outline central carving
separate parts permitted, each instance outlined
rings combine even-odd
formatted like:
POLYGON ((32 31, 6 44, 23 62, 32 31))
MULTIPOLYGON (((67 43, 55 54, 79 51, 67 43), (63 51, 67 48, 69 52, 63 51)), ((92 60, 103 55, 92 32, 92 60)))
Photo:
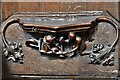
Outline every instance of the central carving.
MULTIPOLYGON (((42 42, 40 42, 39 49, 40 53, 47 54, 55 54, 59 56, 60 57, 73 57, 76 53, 77 51, 81 52, 85 47, 85 42, 83 46, 83 42, 80 36, 76 35, 74 32, 70 32, 67 34, 59 35, 53 36, 55 35, 45 35, 43 38, 43 40, 41 39, 42 42), (81 45, 82 47, 80 50, 81 45)), ((29 40, 27 43, 26 41, 27 45, 30 45, 30 42, 29 40)), ((36 43, 35 40, 31 42, 32 43, 36 43)))

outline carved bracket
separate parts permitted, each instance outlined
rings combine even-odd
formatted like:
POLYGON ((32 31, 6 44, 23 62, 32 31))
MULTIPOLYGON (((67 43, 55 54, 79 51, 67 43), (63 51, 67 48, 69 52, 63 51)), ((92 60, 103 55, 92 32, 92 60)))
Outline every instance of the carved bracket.
POLYGON ((5 36, 5 33, 10 24, 18 23, 23 30, 29 33, 31 32, 41 34, 43 35, 38 39, 34 38, 27 40, 25 44, 29 47, 31 47, 38 50, 41 54, 53 55, 57 55, 60 58, 67 58, 67 57, 71 58, 75 56, 75 55, 79 53, 81 56, 88 55, 89 55, 90 63, 93 64, 111 65, 114 65, 114 57, 112 52, 114 52, 116 44, 117 44, 119 37, 119 29, 117 24, 111 19, 107 17, 99 17, 91 21, 91 22, 79 24, 74 24, 58 26, 47 26, 32 24, 30 24, 22 22, 21 18, 15 18, 11 19, 4 24, 2 28, 2 39, 4 44, 4 48, 3 52, 5 56, 6 56, 8 60, 13 60, 14 62, 18 62, 23 63, 23 58, 24 54, 23 53, 22 46, 20 43, 12 42, 8 41, 5 36), (92 36, 99 23, 103 23, 102 22, 108 23, 112 25, 116 32, 116 37, 113 43, 109 46, 105 47, 105 45, 100 43, 98 44, 94 44, 91 51, 86 51, 86 45, 85 41, 89 41, 90 43, 93 39, 92 36))

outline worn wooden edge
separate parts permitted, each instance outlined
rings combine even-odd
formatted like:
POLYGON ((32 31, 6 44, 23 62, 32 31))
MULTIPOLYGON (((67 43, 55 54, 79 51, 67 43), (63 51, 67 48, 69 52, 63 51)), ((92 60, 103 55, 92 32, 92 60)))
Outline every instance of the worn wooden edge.
POLYGON ((11 79, 9 80, 13 79, 17 80, 16 79, 24 80, 28 79, 26 80, 30 79, 29 80, 33 79, 31 80, 36 79, 44 79, 42 80, 52 79, 50 80, 56 79, 54 80, 58 79, 62 80, 66 79, 70 80, 68 79, 76 80, 80 80, 78 79, 83 80, 117 80, 120 78, 116 76, 117 77, 105 77, 93 76, 95 77, 91 76, 87 77, 89 76, 82 76, 68 75, 70 76, 64 75, 53 75, 55 76, 51 75, 44 76, 40 75, 13 75, 11 76, 9 77, 11 78, 5 78, 2 80, 11 79))

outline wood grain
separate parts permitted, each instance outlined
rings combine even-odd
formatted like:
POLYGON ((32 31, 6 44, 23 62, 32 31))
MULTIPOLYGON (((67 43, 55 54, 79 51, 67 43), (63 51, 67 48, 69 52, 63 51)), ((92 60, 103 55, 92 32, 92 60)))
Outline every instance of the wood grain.
POLYGON ((118 3, 116 2, 3 2, 2 5, 2 16, 4 21, 8 16, 9 16, 15 12, 62 12, 77 11, 85 11, 98 10, 102 10, 106 11, 107 10, 114 16, 118 19, 119 18, 118 15, 118 3))
POLYGON ((118 7, 119 15, 119 21, 120 21, 120 0, 118 5, 119 5, 118 7))
MULTIPOLYGON (((116 2, 3 2, 2 5, 2 20, 4 21, 6 19, 11 15, 16 12, 61 12, 78 11, 83 11, 102 10, 106 11, 107 10, 114 16, 118 19, 120 15, 120 2, 119 4, 116 2), (118 7, 119 5, 119 9, 118 7)), ((43 58, 39 58, 39 54, 40 53, 36 54, 29 55, 29 53, 33 53, 37 53, 37 52, 33 50, 32 52, 29 51, 29 49, 27 50, 26 48, 26 55, 28 55, 26 61, 27 65, 28 64, 32 66, 25 65, 23 66, 19 65, 19 67, 15 65, 17 64, 12 65, 12 69, 16 74, 18 70, 20 73, 25 72, 23 73, 27 73, 27 71, 31 71, 33 73, 32 71, 38 70, 38 71, 35 72, 40 74, 39 71, 40 70, 42 70, 42 71, 45 75, 48 69, 47 63, 43 58), (42 63, 41 64, 44 68, 44 69, 40 66, 38 66, 38 63, 42 63), (34 69, 35 65, 38 68, 34 69), (38 61, 35 63, 33 63, 33 61, 38 61), (27 61, 27 59, 29 60, 31 61, 27 61), (21 69, 17 69, 17 68, 21 67, 19 68, 21 69), (14 71, 16 70, 16 72, 14 71), (43 66, 44 65, 46 66, 43 66), (16 66, 16 69, 15 68, 16 66)), ((52 61, 52 63, 48 62, 50 67, 48 68, 51 69, 53 68, 56 69, 56 72, 61 71, 59 72, 63 73, 62 70, 66 73, 71 74, 78 72, 78 73, 81 71, 78 71, 79 66, 81 66, 81 63, 80 65, 76 65, 74 64, 79 64, 79 62, 83 63, 83 62, 79 60, 82 58, 76 58, 72 64, 68 59, 66 62, 59 61, 52 61), (56 66, 51 67, 52 65, 56 65, 58 62, 60 63, 56 66), (71 69, 73 71, 75 72, 70 72, 71 69), (64 66, 68 67, 67 68, 64 68, 64 66), (69 68, 69 66, 70 66, 72 67, 69 68), (63 68, 58 68, 61 67, 63 68), (64 64, 68 64, 66 65, 64 64), (69 70, 67 70, 68 68, 69 70), (69 73, 67 72, 69 71, 69 73)), ((7 78, 6 77, 6 76, 9 77, 8 75, 10 74, 8 65, 5 60, 4 58, 3 61, 3 68, 4 66, 3 73, 4 71, 3 77, 7 78)), ((98 68, 96 68, 94 69, 92 65, 90 70, 96 71, 95 72, 97 75, 98 68)), ((83 68, 86 67, 87 70, 89 67, 90 66, 82 65, 83 68)), ((110 67, 107 69, 109 70, 112 68, 110 67)), ((10 62, 9 64, 11 65, 10 62)), ((82 68, 80 68, 81 69, 82 71, 82 68)), ((54 74, 56 74, 55 72, 54 74)))

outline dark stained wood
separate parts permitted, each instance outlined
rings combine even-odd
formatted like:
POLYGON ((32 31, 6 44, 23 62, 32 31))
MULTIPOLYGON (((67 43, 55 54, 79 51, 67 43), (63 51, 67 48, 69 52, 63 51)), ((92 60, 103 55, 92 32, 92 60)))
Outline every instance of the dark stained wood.
POLYGON ((62 12, 77 11, 85 11, 98 10, 102 10, 106 11, 107 10, 114 16, 118 19, 118 3, 116 2, 3 2, 2 5, 2 16, 4 21, 8 16, 9 16, 15 12, 62 12))
POLYGON ((119 5, 118 7, 119 15, 119 21, 120 21, 120 0, 118 5, 119 5))
MULTIPOLYGON (((74 2, 76 3, 72 2, 5 2, 3 3, 2 4, 2 19, 3 21, 7 18, 12 14, 15 12, 61 12, 78 11, 89 11, 98 10, 102 10, 106 11, 107 10, 114 16, 118 19, 120 15, 120 3, 118 4, 119 3, 113 2, 115 3, 111 2, 89 2, 91 3, 87 2, 74 2), (119 9, 119 14, 118 15, 118 11, 119 9), (118 7, 119 4, 119 8, 118 7)), ((37 53, 37 52, 33 50, 34 51, 30 52, 29 50, 26 50, 26 52, 28 56, 28 57, 31 61, 29 62, 27 63, 29 64, 32 66, 29 67, 25 65, 25 67, 20 67, 21 68, 17 70, 21 73, 27 71, 31 71, 32 74, 32 71, 30 70, 35 70, 34 67, 36 66, 39 71, 40 69, 44 71, 45 74, 47 72, 47 66, 43 66, 46 68, 46 70, 41 68, 40 65, 38 68, 38 63, 36 63, 38 62, 42 63, 40 64, 43 64, 42 62, 40 62, 42 60, 44 63, 45 64, 48 64, 44 61, 43 60, 42 59, 43 58, 38 58, 37 59, 38 55, 33 54, 33 56, 29 55, 29 53, 33 53, 37 53), (33 61, 36 60, 37 62, 35 63, 34 64, 36 65, 32 65, 30 64, 33 64, 32 60, 33 61)), ((66 69, 64 69, 64 67, 60 69, 59 68, 60 66, 64 66, 63 65, 62 61, 61 63, 57 65, 59 66, 55 66, 52 68, 57 68, 57 70, 62 72, 61 70, 66 70, 64 71, 67 72, 66 69)), ((3 71, 5 75, 2 76, 4 77, 8 76, 9 78, 8 74, 11 72, 9 72, 9 68, 4 68, 3 71)), ((68 65, 68 67, 73 65, 75 64, 79 64, 77 63, 81 61, 79 61, 76 59, 75 63, 71 64, 70 64, 69 60, 66 62, 63 63, 68 65)), ((77 71, 77 69, 79 66, 80 65, 75 65, 75 67, 72 67, 74 71, 77 71)), ((14 70, 14 66, 15 67, 17 68, 19 66, 15 66, 16 65, 15 63, 12 67, 13 71, 14 70)), ((3 67, 7 66, 9 64, 5 63, 2 65, 4 65, 3 67)), ((90 68, 92 69, 97 72, 97 67, 96 69, 90 68)), ((89 68, 89 66, 84 66, 83 64, 83 67, 89 68)), ((73 71, 71 74, 74 73, 73 71)), ((110 68, 109 70, 112 68, 108 67, 110 68)), ((7 61, 2 61, 5 62, 7 61)), ((51 63, 50 66, 52 65, 51 63)), ((57 61, 56 62, 57 64, 57 61)))

